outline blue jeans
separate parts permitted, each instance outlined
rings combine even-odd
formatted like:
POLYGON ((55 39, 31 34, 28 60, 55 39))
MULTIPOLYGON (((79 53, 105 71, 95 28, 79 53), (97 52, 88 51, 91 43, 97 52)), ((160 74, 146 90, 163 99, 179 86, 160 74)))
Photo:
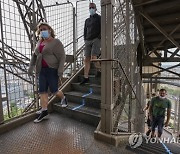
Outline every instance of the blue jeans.
POLYGON ((155 131, 155 129, 158 125, 158 134, 161 135, 163 131, 164 121, 164 116, 159 116, 155 117, 153 116, 151 124, 152 124, 152 131, 155 131))
POLYGON ((51 93, 56 93, 58 90, 58 82, 59 76, 58 78, 58 73, 57 69, 52 68, 48 68, 48 67, 46 68, 41 68, 41 70, 39 76, 39 93, 46 93, 48 92, 48 88, 49 88, 51 93))

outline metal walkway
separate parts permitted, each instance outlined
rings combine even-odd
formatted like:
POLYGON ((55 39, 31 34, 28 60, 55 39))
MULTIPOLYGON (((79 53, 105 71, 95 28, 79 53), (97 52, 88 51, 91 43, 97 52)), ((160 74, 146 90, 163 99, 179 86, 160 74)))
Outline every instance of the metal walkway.
POLYGON ((34 124, 33 121, 27 123, 9 132, 0 135, 0 153, 3 154, 84 154, 82 153, 89 154, 118 154, 122 153, 126 154, 130 154, 134 153, 125 149, 125 146, 119 147, 117 148, 111 145, 95 140, 93 136, 94 131, 96 128, 92 126, 85 124, 69 118, 60 114, 54 113, 50 114, 49 118, 38 124, 34 124))

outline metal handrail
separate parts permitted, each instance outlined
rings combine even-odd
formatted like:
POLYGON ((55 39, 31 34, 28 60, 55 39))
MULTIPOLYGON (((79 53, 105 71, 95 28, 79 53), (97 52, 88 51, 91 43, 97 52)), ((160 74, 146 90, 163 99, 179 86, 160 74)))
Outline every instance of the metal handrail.
POLYGON ((127 80, 129 85, 131 89, 134 94, 135 97, 138 102, 139 107, 140 107, 142 112, 140 113, 144 113, 143 110, 141 103, 136 94, 133 88, 133 86, 132 86, 130 81, 124 69, 123 68, 123 67, 118 59, 94 59, 90 61, 95 62, 102 62, 113 61, 118 63, 122 71, 125 76, 126 80, 127 80))

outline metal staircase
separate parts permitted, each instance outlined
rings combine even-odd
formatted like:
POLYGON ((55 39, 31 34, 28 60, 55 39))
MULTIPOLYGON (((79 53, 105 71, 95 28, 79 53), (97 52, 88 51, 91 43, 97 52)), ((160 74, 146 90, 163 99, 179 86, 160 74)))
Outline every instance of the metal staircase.
POLYGON ((68 101, 68 107, 66 108, 62 108, 60 102, 53 104, 53 110, 60 113, 65 114, 77 120, 90 124, 94 126, 97 126, 100 120, 100 113, 101 93, 101 81, 100 77, 96 77, 96 70, 92 63, 89 78, 90 80, 88 84, 81 85, 78 83, 82 80, 83 76, 82 74, 78 76, 78 78, 77 82, 71 83, 71 90, 66 92, 65 93, 66 97, 68 101))

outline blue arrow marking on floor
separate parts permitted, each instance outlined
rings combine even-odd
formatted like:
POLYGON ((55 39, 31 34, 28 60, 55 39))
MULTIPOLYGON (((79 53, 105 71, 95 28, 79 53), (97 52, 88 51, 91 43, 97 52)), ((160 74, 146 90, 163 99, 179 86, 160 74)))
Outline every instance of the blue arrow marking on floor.
POLYGON ((84 106, 85 104, 85 97, 86 97, 92 94, 93 91, 91 87, 89 90, 89 93, 83 95, 82 98, 82 104, 78 106, 73 108, 72 110, 75 110, 80 108, 84 106))
POLYGON ((165 149, 168 154, 173 154, 171 152, 166 145, 162 142, 161 143, 165 149))

